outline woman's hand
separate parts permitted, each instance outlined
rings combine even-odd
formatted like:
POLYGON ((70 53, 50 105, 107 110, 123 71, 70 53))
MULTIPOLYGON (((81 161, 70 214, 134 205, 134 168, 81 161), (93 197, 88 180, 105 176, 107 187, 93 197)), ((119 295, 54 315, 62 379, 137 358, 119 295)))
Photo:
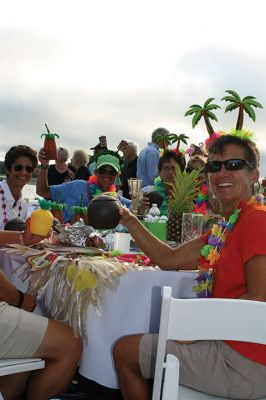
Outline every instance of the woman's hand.
POLYGON ((41 148, 38 155, 38 158, 41 164, 41 165, 46 166, 48 167, 49 163, 49 160, 47 160, 46 153, 44 149, 42 148, 41 148))
POLYGON ((51 232, 45 237, 31 233, 30 228, 30 218, 28 218, 26 222, 25 230, 22 235, 22 238, 25 245, 30 245, 38 243, 51 235, 51 232))
POLYGON ((147 193, 144 193, 142 199, 141 198, 140 204, 138 210, 139 214, 144 214, 147 209, 150 208, 150 200, 148 196, 147 197, 147 193))
POLYGON ((34 310, 36 306, 36 298, 30 294, 24 293, 24 298, 23 303, 21 307, 21 309, 25 310, 30 312, 34 310))

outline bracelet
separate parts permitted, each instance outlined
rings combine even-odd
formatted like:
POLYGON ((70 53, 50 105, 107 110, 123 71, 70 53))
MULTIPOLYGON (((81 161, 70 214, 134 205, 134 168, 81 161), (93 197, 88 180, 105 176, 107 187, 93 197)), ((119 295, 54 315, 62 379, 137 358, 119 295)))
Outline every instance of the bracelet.
POLYGON ((19 294, 19 300, 17 304, 14 306, 17 308, 21 308, 22 304, 23 306, 24 298, 24 293, 21 291, 17 289, 19 294))
POLYGON ((23 246, 25 246, 25 243, 23 237, 23 233, 21 230, 20 235, 20 244, 23 246))
POLYGON ((40 164, 40 166, 39 166, 41 170, 47 170, 48 169, 48 165, 40 164))

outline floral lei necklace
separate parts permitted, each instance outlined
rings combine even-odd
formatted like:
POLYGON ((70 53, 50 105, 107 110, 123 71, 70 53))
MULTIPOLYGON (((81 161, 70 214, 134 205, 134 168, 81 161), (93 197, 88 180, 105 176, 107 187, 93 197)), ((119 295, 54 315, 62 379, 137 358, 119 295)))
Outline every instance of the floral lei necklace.
POLYGON ((200 190, 198 194, 196 199, 194 201, 194 208, 192 212, 195 213, 199 213, 204 215, 206 214, 207 204, 207 195, 208 187, 206 183, 203 183, 200 188, 200 190))
MULTIPOLYGON (((0 191, 2 203, 3 215, 3 220, 4 224, 7 224, 8 221, 7 214, 5 199, 5 193, 1 185, 0 186, 0 191)), ((20 217, 21 215, 22 205, 21 207, 21 202, 17 202, 18 208, 18 215, 16 216, 20 217)), ((14 206, 13 208, 15 208, 14 206)))
MULTIPOLYGON (((89 190, 92 197, 95 197, 102 194, 103 192, 103 191, 100 186, 97 178, 94 174, 92 177, 91 175, 88 181, 89 185, 89 190)), ((116 195, 116 187, 113 183, 109 188, 107 192, 109 193, 109 192, 113 194, 114 195, 116 195)))
POLYGON ((163 200, 162 204, 160 208, 161 215, 168 215, 168 200, 164 185, 162 180, 160 176, 159 176, 155 178, 154 183, 154 190, 160 192, 162 196, 163 200))
MULTIPOLYGON (((221 252, 224 246, 228 232, 232 231, 241 211, 241 208, 235 210, 228 220, 223 219, 214 224, 208 237, 207 244, 202 247, 201 252, 201 256, 199 259, 199 266, 198 264, 199 274, 197 278, 196 277, 197 284, 193 287, 193 291, 196 292, 197 297, 210 297, 212 296, 214 281, 215 266, 217 262, 221 255, 221 252)), ((263 194, 259 194, 252 197, 246 204, 248 206, 252 204, 263 204, 264 200, 263 194)))

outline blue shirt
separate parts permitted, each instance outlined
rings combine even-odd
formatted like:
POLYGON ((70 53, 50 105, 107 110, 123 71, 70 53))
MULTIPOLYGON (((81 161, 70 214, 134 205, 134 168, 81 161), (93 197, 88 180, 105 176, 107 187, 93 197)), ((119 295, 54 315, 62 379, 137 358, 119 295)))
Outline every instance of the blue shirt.
MULTIPOLYGON (((75 180, 58 185, 54 185, 50 186, 51 197, 54 202, 59 198, 58 202, 67 204, 68 208, 63 211, 64 218, 64 222, 70 222, 72 217, 74 213, 69 209, 73 206, 80 206, 81 195, 83 194, 83 206, 87 207, 89 203, 89 199, 91 198, 89 190, 89 184, 87 181, 79 180, 75 180)), ((117 198, 121 203, 124 207, 125 205, 128 209, 131 205, 131 200, 127 199, 123 197, 118 194, 117 198)))
POLYGON ((143 149, 140 153, 138 157, 137 166, 137 178, 142 178, 142 187, 153 185, 155 179, 158 175, 158 165, 160 157, 160 153, 159 148, 155 143, 148 143, 148 146, 143 149))

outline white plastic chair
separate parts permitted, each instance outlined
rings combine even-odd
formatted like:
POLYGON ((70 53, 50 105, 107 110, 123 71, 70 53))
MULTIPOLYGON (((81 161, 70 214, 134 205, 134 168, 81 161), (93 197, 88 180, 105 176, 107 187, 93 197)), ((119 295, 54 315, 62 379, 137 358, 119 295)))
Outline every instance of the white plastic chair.
MULTIPOLYGON (((36 358, 27 358, 23 359, 0 359, 0 376, 3 376, 17 373, 35 370, 37 369, 41 369, 45 367, 45 363, 42 359, 36 358)), ((0 400, 4 400, 2 396, 0 391, 0 400)))
POLYGON ((163 294, 158 345, 152 400, 179 400, 192 400, 217 399, 221 400, 221 397, 216 397, 179 385, 179 360, 174 356, 169 354, 165 360, 166 341, 169 339, 176 340, 234 340, 266 344, 266 302, 232 299, 176 299, 171 296, 172 292, 172 288, 168 287, 163 287, 163 294), (164 382, 163 380, 163 371, 165 370, 164 382))

